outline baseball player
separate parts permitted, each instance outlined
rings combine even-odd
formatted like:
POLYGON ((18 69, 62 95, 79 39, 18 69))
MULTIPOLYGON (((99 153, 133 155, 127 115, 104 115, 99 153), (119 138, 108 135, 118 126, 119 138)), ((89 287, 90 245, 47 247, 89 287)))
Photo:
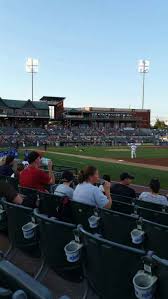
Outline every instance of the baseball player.
POLYGON ((131 159, 132 159, 136 158, 136 154, 137 146, 136 144, 131 144, 131 159))

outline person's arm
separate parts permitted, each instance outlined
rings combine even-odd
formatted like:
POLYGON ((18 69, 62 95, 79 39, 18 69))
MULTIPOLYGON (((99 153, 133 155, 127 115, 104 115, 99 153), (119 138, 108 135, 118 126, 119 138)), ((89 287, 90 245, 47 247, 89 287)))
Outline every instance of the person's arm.
POLYGON ((103 187, 104 187, 104 189, 105 195, 106 195, 109 202, 103 207, 109 209, 110 209, 112 205, 112 198, 110 192, 111 183, 106 181, 103 187))
MULTIPOLYGON (((94 194, 94 198, 96 206, 98 206, 100 208, 109 208, 107 209, 111 208, 112 200, 110 195, 110 191, 109 190, 109 194, 104 195, 101 190, 97 187, 95 185, 94 194)), ((110 187, 106 187, 107 189, 110 187)))
POLYGON ((52 169, 53 164, 51 160, 49 160, 48 165, 48 170, 49 174, 48 172, 50 179, 49 184, 55 184, 55 176, 52 169))

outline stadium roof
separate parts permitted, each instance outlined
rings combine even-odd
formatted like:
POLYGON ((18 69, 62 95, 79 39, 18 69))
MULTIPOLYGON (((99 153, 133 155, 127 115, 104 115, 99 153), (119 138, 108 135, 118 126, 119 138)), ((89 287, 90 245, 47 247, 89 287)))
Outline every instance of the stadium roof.
POLYGON ((46 102, 34 101, 33 102, 29 100, 25 101, 20 100, 16 100, 4 99, 0 98, 0 103, 2 103, 9 108, 15 109, 28 108, 32 108, 30 107, 37 109, 44 110, 48 110, 48 104, 46 102))
POLYGON ((51 101, 54 102, 52 101, 59 102, 65 100, 65 97, 58 97, 48 96, 44 96, 39 100, 42 101, 51 101))

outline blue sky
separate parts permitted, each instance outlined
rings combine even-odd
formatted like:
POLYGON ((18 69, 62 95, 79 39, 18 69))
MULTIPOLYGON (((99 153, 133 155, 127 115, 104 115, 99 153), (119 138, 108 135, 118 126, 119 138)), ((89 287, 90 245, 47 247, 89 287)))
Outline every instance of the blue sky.
POLYGON ((138 1, 128 0, 47 0, 0 0, 0 68, 0 94, 1 98, 22 99, 27 99, 31 97, 31 76, 25 72, 25 62, 27 57, 39 58, 40 64, 39 72, 35 79, 35 98, 38 99, 44 95, 68 97, 65 102, 65 106, 83 106, 128 107, 137 108, 141 107, 141 77, 137 70, 137 61, 143 57, 151 61, 150 73, 146 76, 145 107, 152 110, 152 118, 159 116, 168 119, 168 20, 168 1, 159 0, 138 1))

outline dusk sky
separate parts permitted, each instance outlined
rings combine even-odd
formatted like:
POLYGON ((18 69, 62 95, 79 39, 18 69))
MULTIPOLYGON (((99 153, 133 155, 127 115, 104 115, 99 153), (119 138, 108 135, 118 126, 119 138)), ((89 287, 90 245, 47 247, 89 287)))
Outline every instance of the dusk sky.
POLYGON ((150 59, 150 72, 146 75, 145 94, 145 108, 152 110, 152 118, 161 117, 168 119, 168 1, 159 0, 139 1, 133 0, 122 0, 118 1, 108 0, 26 0, 0 0, 0 36, 1 40, 0 47, 0 98, 25 100, 31 97, 31 76, 25 72, 26 58, 31 57, 38 58, 40 63, 39 72, 35 77, 35 99, 37 100, 43 96, 66 96, 65 106, 78 107, 93 106, 104 107, 141 108, 142 78, 138 71, 137 63, 139 59, 150 59))

